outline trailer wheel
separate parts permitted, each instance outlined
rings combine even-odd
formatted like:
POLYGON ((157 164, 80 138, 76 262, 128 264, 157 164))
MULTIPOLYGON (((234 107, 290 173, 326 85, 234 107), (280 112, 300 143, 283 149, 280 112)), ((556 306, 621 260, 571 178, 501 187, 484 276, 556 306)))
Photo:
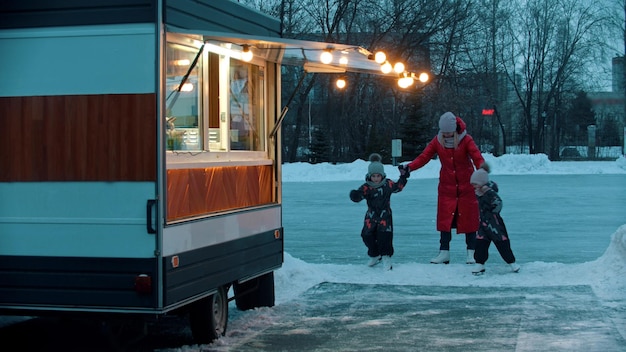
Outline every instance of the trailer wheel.
POLYGON ((193 337, 196 343, 201 344, 207 344, 212 342, 221 336, 225 335, 228 319, 228 301, 226 287, 219 287, 216 293, 210 296, 193 303, 190 308, 189 317, 189 322, 193 337))
POLYGON ((236 305, 239 310, 247 310, 259 307, 272 307, 275 303, 275 297, 274 276, 273 272, 270 272, 254 279, 243 283, 237 283, 233 285, 233 289, 236 299, 236 305))

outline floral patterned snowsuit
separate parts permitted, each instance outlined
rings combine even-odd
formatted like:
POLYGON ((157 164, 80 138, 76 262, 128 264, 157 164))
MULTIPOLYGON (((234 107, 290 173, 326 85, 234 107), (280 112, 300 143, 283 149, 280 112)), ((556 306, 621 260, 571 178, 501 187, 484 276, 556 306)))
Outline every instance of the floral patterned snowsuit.
POLYGON ((498 194, 498 187, 495 182, 490 181, 481 188, 481 195, 476 195, 479 203, 480 219, 480 225, 476 239, 475 259, 478 264, 485 264, 489 256, 488 252, 491 242, 493 242, 504 261, 509 264, 515 262, 516 260, 511 248, 508 232, 500 212, 502 208, 502 200, 498 194))
POLYGON ((365 198, 368 208, 365 214, 364 223, 361 233, 362 240, 368 249, 368 256, 371 257, 386 256, 384 255, 392 256, 394 252, 393 243, 393 232, 392 211, 390 205, 390 199, 392 194, 402 191, 407 182, 407 177, 400 177, 398 181, 394 182, 386 178, 376 185, 369 181, 360 186, 357 190, 350 191, 350 199, 355 202, 359 202, 365 198))

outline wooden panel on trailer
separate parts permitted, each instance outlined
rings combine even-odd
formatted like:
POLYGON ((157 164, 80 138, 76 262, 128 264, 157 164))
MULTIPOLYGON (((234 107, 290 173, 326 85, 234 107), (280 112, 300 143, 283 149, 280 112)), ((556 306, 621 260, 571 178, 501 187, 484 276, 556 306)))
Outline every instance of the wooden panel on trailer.
POLYGON ((4 152, 0 154, 0 182, 67 181, 156 181, 156 95, 151 94, 124 94, 12 97, 0 97, 0 121, 3 127, 0 131, 0 147, 4 152))
POLYGON ((256 166, 233 166, 186 169, 171 169, 167 171, 167 220, 170 221, 222 211, 273 203, 273 165, 258 165, 256 166))

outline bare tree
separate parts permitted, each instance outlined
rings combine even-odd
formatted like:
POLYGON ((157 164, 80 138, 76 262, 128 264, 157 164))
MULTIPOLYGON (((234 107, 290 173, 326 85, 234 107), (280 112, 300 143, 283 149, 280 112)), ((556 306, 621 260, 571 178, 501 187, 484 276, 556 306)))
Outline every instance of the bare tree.
POLYGON ((537 145, 543 146, 542 140, 546 137, 545 128, 551 123, 551 157, 558 158, 558 115, 562 109, 563 93, 567 83, 577 78, 576 74, 585 58, 597 43, 594 34, 604 19, 595 3, 582 4, 574 0, 562 0, 550 2, 539 0, 530 0, 519 4, 507 23, 500 41, 503 49, 501 59, 506 73, 513 87, 522 111, 528 138, 529 153, 537 153, 537 145))

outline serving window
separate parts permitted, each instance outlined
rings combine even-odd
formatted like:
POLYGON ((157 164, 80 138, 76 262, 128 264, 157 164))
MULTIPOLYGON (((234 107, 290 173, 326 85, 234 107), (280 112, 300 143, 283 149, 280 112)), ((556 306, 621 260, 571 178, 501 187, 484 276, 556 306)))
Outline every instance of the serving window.
POLYGON ((166 90, 165 95, 166 121, 165 131, 168 168, 175 167, 177 163, 213 162, 217 161, 266 159, 266 117, 264 100, 266 87, 264 60, 246 62, 239 59, 227 47, 195 41, 182 36, 170 35, 168 39, 165 52, 166 72, 166 90))

